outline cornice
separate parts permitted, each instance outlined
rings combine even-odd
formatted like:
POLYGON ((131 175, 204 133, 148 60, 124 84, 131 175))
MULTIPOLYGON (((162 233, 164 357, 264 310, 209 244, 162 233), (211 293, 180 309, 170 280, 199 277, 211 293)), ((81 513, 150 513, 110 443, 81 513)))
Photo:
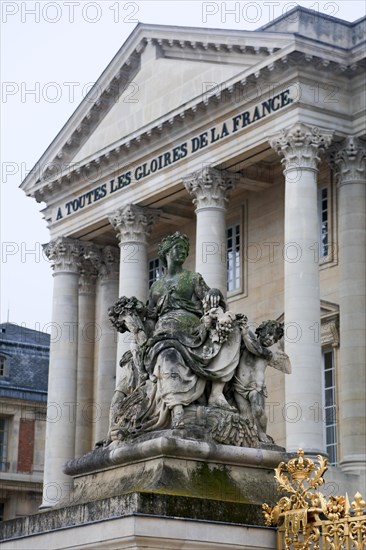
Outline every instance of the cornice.
POLYGON ((279 46, 274 46, 273 42, 273 38, 262 39, 261 43, 253 43, 253 36, 251 44, 227 43, 207 40, 207 41, 186 40, 172 39, 151 39, 151 43, 158 46, 164 57, 177 59, 197 61, 204 61, 216 63, 223 63, 221 62, 243 64, 246 56, 254 57, 261 56, 268 56, 281 49, 279 46))
MULTIPOLYGON (((267 52, 266 57, 254 66, 248 68, 214 88, 207 94, 196 97, 158 119, 105 148, 75 165, 68 161, 72 156, 73 144, 77 145, 89 136, 94 126, 99 123, 102 112, 111 107, 113 95, 118 87, 119 79, 139 67, 141 53, 149 41, 167 49, 177 49, 177 43, 185 42, 182 48, 187 46, 186 42, 191 42, 190 48, 206 50, 219 47, 227 52, 231 49, 237 51, 256 50, 254 46, 241 46, 199 42, 149 38, 142 38, 123 65, 112 78, 96 102, 89 109, 81 119, 62 148, 48 165, 43 177, 38 179, 37 184, 27 191, 32 173, 25 179, 21 186, 28 195, 33 197, 39 202, 44 201, 56 191, 77 180, 83 170, 90 170, 101 165, 115 164, 122 154, 128 152, 133 145, 137 147, 160 137, 168 130, 178 126, 188 117, 193 120, 200 114, 221 104, 223 96, 231 96, 236 93, 240 94, 244 87, 275 71, 281 71, 286 68, 310 63, 325 72, 341 74, 352 76, 363 70, 364 59, 356 62, 346 63, 349 58, 341 48, 337 53, 329 46, 327 56, 325 47, 315 50, 313 41, 295 37, 290 44, 279 50, 273 47, 273 53, 268 46, 258 46, 256 53, 267 52)), ((37 164, 42 167, 42 161, 50 147, 37 164)), ((291 36, 287 35, 287 41, 291 40, 291 36)), ((33 174, 33 178, 37 179, 37 174, 33 174)), ((101 85, 99 81, 95 84, 101 85)))

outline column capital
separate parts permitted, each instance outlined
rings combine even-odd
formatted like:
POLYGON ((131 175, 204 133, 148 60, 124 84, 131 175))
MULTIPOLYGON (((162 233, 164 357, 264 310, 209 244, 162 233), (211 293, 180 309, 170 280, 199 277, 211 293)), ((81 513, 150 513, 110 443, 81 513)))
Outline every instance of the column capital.
POLYGON ((119 248, 110 246, 102 247, 94 246, 85 251, 85 259, 90 261, 90 263, 97 274, 101 282, 106 282, 114 279, 118 279, 119 275, 119 248))
POLYGON ((329 151, 328 156, 329 164, 335 171, 339 186, 344 184, 365 182, 366 178, 366 143, 355 136, 348 136, 340 143, 333 146, 329 151))
POLYGON ((79 282, 79 294, 84 295, 95 295, 95 285, 98 274, 96 269, 92 262, 84 256, 81 259, 80 273, 79 282))
POLYGON ((81 256, 83 252, 83 245, 79 240, 64 237, 60 237, 51 241, 43 246, 44 253, 52 263, 52 268, 55 273, 60 272, 78 273, 81 265, 81 256))
POLYGON ((205 208, 219 208, 224 209, 229 198, 230 193, 235 187, 238 181, 238 174, 229 171, 216 169, 206 165, 205 167, 183 178, 183 182, 187 191, 191 196, 196 209, 205 208))
POLYGON ((153 224, 161 214, 160 210, 147 207, 141 207, 131 204, 129 204, 115 211, 108 216, 109 221, 117 232, 120 243, 131 242, 135 242, 146 243, 153 224))
POLYGON ((299 122, 292 126, 284 129, 268 138, 270 146, 280 155, 284 157, 281 161, 284 166, 284 171, 303 169, 316 170, 320 159, 319 154, 330 145, 334 132, 314 126, 309 126, 299 122))

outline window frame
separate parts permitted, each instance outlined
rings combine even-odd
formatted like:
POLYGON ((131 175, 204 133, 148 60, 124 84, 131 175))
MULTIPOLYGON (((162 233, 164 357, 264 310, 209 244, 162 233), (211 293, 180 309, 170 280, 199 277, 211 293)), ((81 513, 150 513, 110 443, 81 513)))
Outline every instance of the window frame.
POLYGON ((226 251, 227 273, 227 293, 234 293, 241 289, 242 277, 241 271, 242 264, 241 241, 241 224, 238 222, 226 226, 226 251), (232 278, 233 288, 229 289, 229 285, 231 280, 230 274, 232 274, 232 278), (229 239, 232 239, 232 245, 229 250, 229 239), (237 237, 239 241, 238 250, 236 241, 237 237), (229 237, 229 232, 231 230, 233 234, 229 237), (229 258, 229 254, 233 254, 231 258, 229 258))
POLYGON ((148 259, 148 263, 147 267, 148 273, 148 289, 149 291, 153 283, 157 280, 163 275, 163 271, 164 267, 159 257, 155 256, 148 259), (159 270, 160 275, 152 280, 151 278, 150 280, 150 273, 151 269, 150 268, 150 263, 153 262, 158 262, 158 266, 153 268, 154 269, 158 268, 159 270))
POLYGON ((0 416, 0 434, 5 434, 0 436, 0 472, 8 471, 9 467, 8 457, 9 447, 10 421, 9 416, 0 416), (2 421, 4 424, 4 429, 1 428, 2 421))
POLYGON ((9 367, 8 362, 9 364, 9 360, 8 356, 3 353, 0 353, 0 379, 7 378, 8 376, 8 371, 9 367))
MULTIPOLYGON (((227 232, 228 228, 237 225, 239 226, 240 252, 240 282, 238 288, 231 290, 227 290, 227 298, 229 302, 239 299, 247 296, 247 263, 245 253, 244 253, 247 248, 247 236, 248 234, 246 226, 247 220, 247 200, 243 204, 235 208, 229 210, 226 217, 226 226, 225 231, 226 239, 225 243, 226 257, 226 262, 228 261, 227 242, 227 232)), ((228 269, 227 271, 227 284, 228 282, 228 269)))
POLYGON ((328 168, 323 171, 319 179, 317 189, 317 215, 319 227, 318 242, 319 265, 320 269, 331 267, 338 264, 336 231, 337 224, 336 217, 336 194, 334 190, 334 178, 333 171, 328 168), (327 210, 328 214, 327 218, 328 230, 328 253, 324 256, 321 255, 321 237, 322 225, 321 214, 322 210, 321 205, 321 193, 325 188, 327 192, 327 210))
POLYGON ((334 347, 325 346, 327 347, 322 348, 322 360, 321 364, 322 372, 322 400, 323 422, 323 435, 324 447, 329 457, 329 464, 335 467, 338 463, 339 453, 339 440, 338 405, 337 379, 336 364, 336 355, 334 347), (325 368, 325 354, 331 354, 332 365, 331 369, 326 369, 332 372, 332 386, 326 386, 325 375, 326 370, 325 368), (333 443, 327 441, 327 428, 333 428, 334 439, 333 443), (332 403, 330 406, 326 404, 326 391, 328 391, 332 389, 332 403), (331 422, 327 422, 327 410, 331 410, 333 409, 331 422), (334 461, 328 451, 331 446, 334 450, 334 461))

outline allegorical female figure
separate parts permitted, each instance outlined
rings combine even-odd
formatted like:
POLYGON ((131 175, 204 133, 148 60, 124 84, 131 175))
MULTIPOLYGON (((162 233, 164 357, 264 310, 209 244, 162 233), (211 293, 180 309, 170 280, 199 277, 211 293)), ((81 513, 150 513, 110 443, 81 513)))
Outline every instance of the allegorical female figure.
POLYGON ((256 337, 249 329, 246 315, 227 312, 221 291, 209 288, 199 273, 187 270, 183 266, 189 251, 188 237, 177 232, 162 240, 159 249, 159 256, 165 267, 164 276, 155 281, 150 290, 148 304, 144 304, 135 297, 121 297, 109 311, 110 320, 119 332, 129 331, 132 337, 131 348, 121 359, 122 374, 116 388, 110 410, 110 424, 107 438, 102 444, 107 445, 117 439, 122 440, 152 431, 185 427, 200 438, 210 438, 217 442, 253 447, 261 441, 265 443, 273 442, 266 434, 264 370, 268 365, 287 373, 291 371, 287 354, 273 348, 284 332, 281 324, 271 321, 262 324, 256 337))
POLYGON ((225 318, 223 297, 219 290, 209 288, 200 274, 183 268, 183 264, 189 254, 189 238, 177 232, 163 239, 160 245, 159 256, 165 267, 165 275, 156 281, 151 287, 148 305, 150 318, 156 320, 152 336, 148 341, 144 361, 146 370, 157 383, 157 392, 163 402, 171 411, 172 427, 183 427, 184 407, 194 402, 203 395, 207 381, 212 382, 208 405, 233 410, 223 395, 224 384, 232 378, 240 357, 240 338, 239 329, 230 323, 230 317, 225 318), (222 326, 229 325, 230 329, 224 338, 211 329, 217 324, 218 316, 223 319, 222 326))

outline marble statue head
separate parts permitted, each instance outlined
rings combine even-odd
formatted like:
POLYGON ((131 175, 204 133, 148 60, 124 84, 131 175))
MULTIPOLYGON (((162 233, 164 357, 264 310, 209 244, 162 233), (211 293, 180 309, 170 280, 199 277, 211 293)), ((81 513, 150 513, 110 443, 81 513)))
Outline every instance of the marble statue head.
POLYGON ((178 231, 173 234, 166 237, 162 240, 159 246, 158 254, 161 261, 166 268, 167 262, 166 257, 170 250, 177 244, 183 244, 186 250, 186 257, 189 253, 189 240, 187 235, 181 233, 178 231))

